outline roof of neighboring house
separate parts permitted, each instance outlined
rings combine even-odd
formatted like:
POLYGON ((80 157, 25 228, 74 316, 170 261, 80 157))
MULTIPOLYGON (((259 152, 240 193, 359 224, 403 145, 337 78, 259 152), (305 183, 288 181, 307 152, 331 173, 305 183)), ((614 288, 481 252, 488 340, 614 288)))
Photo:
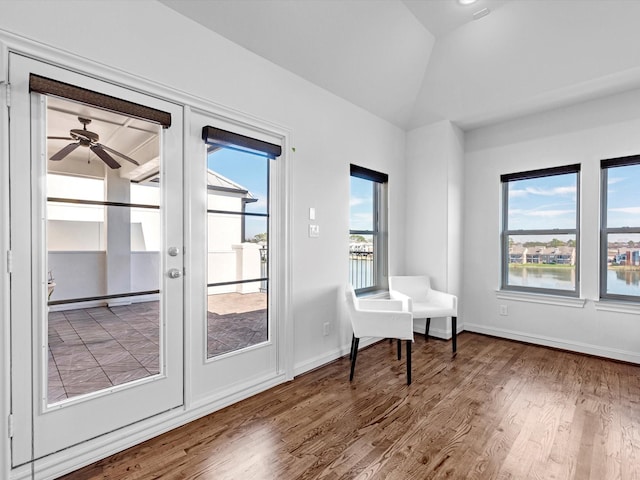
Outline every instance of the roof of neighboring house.
POLYGON ((244 198, 255 199, 254 195, 245 188, 220 174, 214 171, 207 169, 207 184, 208 190, 221 191, 232 193, 236 193, 244 196, 244 198))
POLYGON ((514 244, 509 247, 509 254, 514 255, 520 255, 525 253, 528 249, 522 245, 520 244, 514 244))
POLYGON ((576 247, 565 246, 551 247, 539 246, 527 247, 527 255, 531 256, 532 255, 573 255, 576 247))

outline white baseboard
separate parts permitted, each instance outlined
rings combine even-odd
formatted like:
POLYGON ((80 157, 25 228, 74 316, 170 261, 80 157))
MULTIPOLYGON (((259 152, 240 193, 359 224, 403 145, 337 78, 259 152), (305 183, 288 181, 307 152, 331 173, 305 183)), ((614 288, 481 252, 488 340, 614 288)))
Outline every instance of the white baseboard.
MULTIPOLYGON (((302 363, 296 364, 294 367, 294 375, 297 376, 309 371, 327 364, 349 353, 350 351, 350 345, 344 345, 341 347, 333 350, 325 354, 309 359, 302 363)), ((380 341, 380 338, 362 338, 359 345, 359 350, 380 341)))
POLYGON ((561 339, 505 329, 489 327, 470 323, 465 323, 465 330, 469 331, 538 345, 552 347, 574 352, 580 353, 638 364, 640 364, 640 354, 637 352, 633 352, 603 347, 586 343, 569 341, 561 339))
POLYGON ((11 470, 10 480, 51 480, 131 447, 221 409, 285 382, 284 374, 262 378, 243 385, 238 385, 232 391, 226 390, 192 404, 188 410, 182 407, 169 411, 61 451, 34 462, 33 471, 31 465, 27 465, 11 470))
MULTIPOLYGON (((429 336, 445 340, 451 340, 452 336, 452 332, 451 328, 442 328, 434 327, 433 319, 429 331, 429 336)), ((420 319, 416 322, 414 322, 414 328, 413 326, 414 333, 418 333, 424 335, 426 328, 426 320, 420 319)), ((465 329, 463 324, 462 326, 459 318, 457 321, 457 332, 459 333, 465 329)), ((447 325, 450 325, 449 320, 447 320, 447 325)))
POLYGON ((123 305, 130 305, 135 303, 139 303, 153 301, 159 301, 160 298, 158 294, 148 294, 150 295, 145 295, 130 297, 114 300, 104 301, 106 300, 96 300, 77 303, 56 305, 49 306, 48 308, 50 312, 54 312, 81 309, 79 308, 86 308, 103 307, 107 306, 111 307, 123 305))

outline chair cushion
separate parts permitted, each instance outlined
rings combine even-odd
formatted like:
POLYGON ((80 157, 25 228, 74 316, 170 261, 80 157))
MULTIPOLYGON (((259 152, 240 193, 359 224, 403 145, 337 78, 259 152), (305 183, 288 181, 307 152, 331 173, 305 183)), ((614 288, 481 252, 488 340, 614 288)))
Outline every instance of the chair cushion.
POLYGON ((455 315, 455 313, 450 306, 429 302, 414 301, 413 304, 413 310, 412 310, 414 318, 421 318, 444 317, 455 315))

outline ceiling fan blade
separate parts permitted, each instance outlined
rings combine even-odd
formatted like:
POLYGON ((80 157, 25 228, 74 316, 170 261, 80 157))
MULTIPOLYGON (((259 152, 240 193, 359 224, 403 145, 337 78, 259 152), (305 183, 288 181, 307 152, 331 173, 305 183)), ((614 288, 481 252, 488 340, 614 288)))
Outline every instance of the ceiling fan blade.
POLYGON ((54 140, 68 140, 70 141, 75 140, 71 137, 66 137, 52 136, 48 136, 47 139, 54 140))
POLYGON ((103 145, 97 144, 90 147, 90 150, 93 152, 111 168, 114 169, 120 168, 121 166, 117 161, 110 156, 107 152, 103 150, 103 145))
POLYGON ((80 146, 80 143, 72 143, 64 147, 52 156, 51 155, 50 160, 55 161, 59 161, 63 159, 73 151, 80 146))
POLYGON ((109 152, 118 156, 132 163, 137 166, 139 166, 139 163, 133 159, 119 152, 104 145, 97 143, 96 146, 98 146, 109 152))

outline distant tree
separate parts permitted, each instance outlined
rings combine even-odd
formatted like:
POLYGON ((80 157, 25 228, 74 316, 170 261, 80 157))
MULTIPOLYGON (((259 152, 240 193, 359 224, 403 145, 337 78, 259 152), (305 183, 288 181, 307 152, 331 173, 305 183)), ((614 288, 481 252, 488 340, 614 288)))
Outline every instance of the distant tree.
POLYGON ((350 235, 349 240, 354 243, 368 243, 367 239, 361 235, 350 235))
POLYGON ((545 242, 535 241, 524 242, 523 246, 527 247, 546 246, 546 244, 545 242))
POLYGON ((249 241, 253 243, 266 243, 267 241, 267 233, 265 232, 266 233, 261 233, 257 234, 250 240, 249 241))
POLYGON ((548 245, 552 247, 554 247, 565 246, 565 242, 562 241, 558 239, 555 238, 551 240, 548 245))
POLYGON ((635 244, 633 240, 629 240, 627 246, 631 248, 635 247, 636 244, 635 244))
POLYGON ((575 240, 571 239, 567 241, 566 245, 569 247, 575 247, 576 245, 576 244, 575 240))

